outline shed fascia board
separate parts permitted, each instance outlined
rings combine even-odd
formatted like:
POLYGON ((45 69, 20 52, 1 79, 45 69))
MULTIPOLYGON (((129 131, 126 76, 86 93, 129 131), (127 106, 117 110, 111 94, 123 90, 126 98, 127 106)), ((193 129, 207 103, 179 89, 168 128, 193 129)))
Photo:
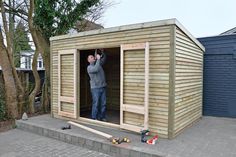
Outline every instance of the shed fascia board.
POLYGON ((120 26, 108 28, 94 30, 81 32, 75 34, 71 34, 56 36, 50 38, 50 41, 58 40, 63 39, 77 37, 87 36, 91 35, 102 34, 114 32, 124 31, 125 30, 130 30, 144 28, 159 26, 163 26, 168 25, 175 24, 175 19, 170 19, 166 20, 161 20, 157 21, 149 22, 134 24, 120 26))
POLYGON ((184 27, 177 19, 173 18, 174 19, 161 20, 157 21, 149 22, 134 24, 127 25, 115 27, 100 29, 88 31, 80 32, 81 33, 63 35, 51 37, 50 40, 51 41, 59 40, 64 39, 78 37, 93 35, 109 33, 113 32, 117 32, 121 31, 137 29, 153 27, 162 26, 175 25, 179 27, 195 44, 196 42, 196 45, 204 51, 205 51, 205 49, 203 45, 190 33, 184 27))

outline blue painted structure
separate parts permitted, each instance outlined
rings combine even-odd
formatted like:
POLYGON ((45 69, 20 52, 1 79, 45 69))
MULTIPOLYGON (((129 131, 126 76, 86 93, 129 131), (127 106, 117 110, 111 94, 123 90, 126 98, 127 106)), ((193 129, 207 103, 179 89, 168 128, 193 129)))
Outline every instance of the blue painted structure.
POLYGON ((204 56, 204 68, 203 91, 203 114, 208 116, 231 117, 236 117, 236 34, 232 35, 225 35, 209 37, 201 38, 198 39, 204 46, 206 49, 204 56))

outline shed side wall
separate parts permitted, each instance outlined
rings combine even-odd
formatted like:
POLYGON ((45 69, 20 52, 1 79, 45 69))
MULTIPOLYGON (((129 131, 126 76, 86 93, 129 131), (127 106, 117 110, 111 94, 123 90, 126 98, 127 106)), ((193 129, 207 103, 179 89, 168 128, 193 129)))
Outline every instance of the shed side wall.
MULTIPOLYGON (((52 54, 52 107, 52 111, 53 115, 57 116, 58 108, 57 99, 58 101, 57 87, 58 73, 57 75, 58 61, 58 50, 75 49, 86 49, 101 48, 116 47, 122 44, 136 43, 140 43, 149 42, 150 46, 150 73, 149 80, 150 78, 149 101, 149 125, 151 130, 158 133, 161 137, 167 138, 168 132, 168 113, 169 91, 169 66, 170 44, 170 26, 164 26, 160 27, 154 27, 117 32, 107 33, 88 36, 78 37, 67 39, 55 40, 51 42, 52 54)), ((129 119, 132 115, 127 114, 125 118, 129 119)), ((78 88, 79 90, 79 83, 78 88)))
POLYGON ((176 30, 176 49, 175 72, 175 97, 174 126, 174 130, 175 136, 181 132, 185 128, 190 125, 195 121, 199 119, 202 115, 202 98, 203 76, 203 51, 185 34, 177 27, 176 30))

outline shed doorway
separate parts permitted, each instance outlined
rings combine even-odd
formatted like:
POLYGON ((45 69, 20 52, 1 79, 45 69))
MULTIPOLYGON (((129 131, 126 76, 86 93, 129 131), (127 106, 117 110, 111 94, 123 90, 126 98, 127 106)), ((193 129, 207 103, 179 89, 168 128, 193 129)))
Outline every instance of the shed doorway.
MULTIPOLYGON (((107 84, 106 91, 106 96, 107 100, 106 111, 107 122, 109 123, 120 124, 120 47, 115 47, 117 48, 106 48, 105 47, 104 52, 107 56, 106 61, 103 67, 105 74, 107 84)), ((89 84, 90 79, 88 74, 87 73, 87 67, 89 64, 87 60, 88 55, 94 55, 95 51, 95 49, 89 49, 87 50, 80 50, 80 54, 79 52, 80 58, 80 76, 79 74, 80 82, 80 113, 80 117, 87 118, 91 119, 92 105, 92 99, 90 89, 90 82, 89 84)))

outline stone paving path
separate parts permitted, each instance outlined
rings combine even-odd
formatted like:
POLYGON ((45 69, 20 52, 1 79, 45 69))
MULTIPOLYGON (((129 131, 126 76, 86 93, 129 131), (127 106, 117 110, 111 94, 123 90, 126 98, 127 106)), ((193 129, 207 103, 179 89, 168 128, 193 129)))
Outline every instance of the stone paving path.
MULTIPOLYGON (((151 153, 159 156, 172 157, 236 157, 236 118, 230 118, 208 117, 203 117, 200 121, 196 123, 174 139, 173 140, 163 139, 159 139, 157 145, 150 145, 144 144, 140 142, 140 135, 137 134, 110 128, 107 128, 95 126, 88 126, 101 131, 108 133, 117 137, 129 137, 132 142, 125 147, 129 149, 133 151, 133 149, 151 153)), ((45 128, 51 128, 55 130, 67 124, 67 121, 58 119, 52 118, 48 115, 44 115, 29 119, 28 121, 22 121, 26 124, 32 124, 45 128)), ((82 136, 88 139, 100 142, 104 144, 107 140, 99 136, 76 127, 72 127, 72 129, 64 131, 63 132, 68 134, 82 136)), ((129 156, 134 157, 139 157, 144 155, 138 155, 131 151, 129 156)), ((120 151, 121 155, 119 156, 125 156, 124 152, 120 151)), ((117 149, 118 151, 125 145, 120 145, 119 149, 117 149)), ((115 147, 109 148, 113 151, 115 147)))
POLYGON ((36 129, 35 135, 29 132, 21 131, 19 125, 17 129, 2 133, 0 133, 0 157, 25 157, 34 156, 38 157, 41 156, 45 157, 60 156, 76 156, 80 157, 93 156, 108 156, 88 149, 89 147, 102 149, 105 148, 112 152, 107 154, 113 155, 115 152, 119 152, 117 156, 142 157, 145 155, 133 150, 138 150, 146 152, 151 152, 157 154, 163 154, 164 157, 236 157, 236 118, 227 118, 205 117, 191 127, 187 129, 181 134, 173 140, 160 139, 156 145, 147 145, 140 142, 140 136, 137 134, 131 133, 121 130, 114 129, 95 126, 91 126, 91 127, 104 132, 109 133, 118 137, 124 137, 124 135, 128 135, 132 141, 129 145, 124 144, 116 146, 112 145, 108 147, 109 142, 105 139, 88 132, 79 128, 73 127, 69 130, 65 130, 61 131, 60 127, 66 125, 66 121, 52 118, 48 115, 44 115, 29 119, 28 121, 17 121, 21 122, 21 126, 26 126, 22 128, 32 132, 36 129), (84 141, 75 145, 68 144, 61 141, 66 141, 70 143, 78 141, 84 141), (55 140, 47 137, 55 138, 54 135, 61 135, 60 140, 55 140), (44 130, 40 127, 46 128, 44 133, 48 137, 36 135, 37 134, 42 134, 44 130), (123 147, 131 149, 129 151, 124 151, 123 147), (55 131, 57 134, 52 133, 52 131, 48 132, 48 129, 55 131), (82 144, 83 148, 79 144, 82 144))
POLYGON ((6 132, 0 133, 0 157, 109 157, 109 155, 94 151, 84 148, 52 139, 27 132, 22 131, 18 129, 14 129, 6 132))

